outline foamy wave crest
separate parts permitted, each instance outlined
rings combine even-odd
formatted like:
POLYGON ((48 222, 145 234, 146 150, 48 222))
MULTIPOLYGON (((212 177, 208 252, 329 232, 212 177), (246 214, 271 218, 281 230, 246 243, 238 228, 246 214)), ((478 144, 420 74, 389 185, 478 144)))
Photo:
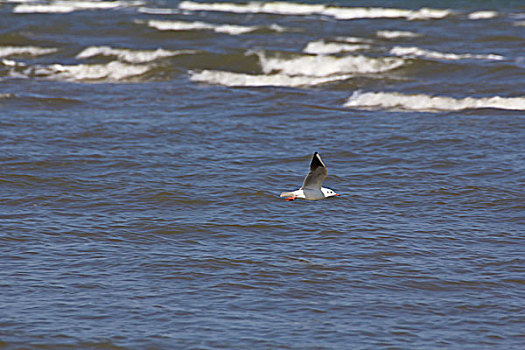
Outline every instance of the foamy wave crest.
POLYGON ((25 63, 12 60, 6 59, 2 59, 1 61, 0 59, 0 63, 5 66, 10 67, 23 67, 27 65, 25 63))
POLYGON ((468 18, 472 20, 489 19, 494 18, 498 16, 498 12, 492 11, 479 11, 471 13, 468 16, 468 18))
POLYGON ((420 111, 429 112, 452 111, 471 109, 489 108, 511 110, 525 110, 525 97, 502 97, 496 96, 492 97, 478 98, 469 97, 460 99, 442 96, 432 96, 421 94, 406 95, 399 93, 371 92, 354 92, 344 105, 345 107, 361 109, 373 109, 371 110, 383 109, 405 111, 420 111))
POLYGON ((381 30, 376 32, 376 35, 381 38, 386 39, 411 38, 421 36, 421 34, 416 33, 408 31, 397 31, 381 30))
POLYGON ((345 80, 351 77, 350 75, 343 75, 327 77, 290 76, 285 74, 253 75, 222 71, 208 70, 204 70, 200 72, 191 72, 190 79, 193 81, 232 87, 254 87, 267 86, 290 87, 301 87, 318 85, 341 80, 345 80))
POLYGON ((403 18, 411 20, 416 19, 439 19, 448 16, 452 11, 446 10, 424 8, 417 10, 411 10, 388 8, 375 8, 345 7, 333 6, 318 4, 307 4, 281 1, 273 2, 250 2, 246 4, 230 3, 204 3, 189 1, 182 1, 179 5, 180 9, 192 11, 213 11, 239 13, 262 13, 286 15, 313 15, 313 14, 330 16, 339 19, 347 20, 351 19, 372 18, 403 18))
POLYGON ((139 13, 144 13, 146 14, 159 15, 178 14, 182 12, 176 9, 164 8, 156 8, 140 7, 138 10, 139 13))
POLYGON ((226 25, 217 25, 209 23, 197 21, 196 22, 168 21, 151 20, 147 22, 149 26, 157 29, 163 31, 181 31, 204 30, 210 30, 219 33, 223 33, 233 35, 238 35, 248 33, 260 28, 255 26, 226 25))
POLYGON ((350 56, 340 57, 324 55, 304 55, 291 58, 278 58, 274 57, 270 58, 263 53, 258 53, 263 72, 267 74, 277 71, 284 74, 292 76, 299 75, 317 77, 326 77, 331 75, 344 74, 358 74, 379 73, 394 69, 403 65, 405 60, 392 57, 380 58, 374 58, 363 56, 350 56))
POLYGON ((412 10, 389 8, 358 8, 328 7, 322 14, 334 16, 336 19, 345 20, 371 18, 403 18, 409 20, 418 20, 441 19, 451 14, 453 12, 449 10, 423 8, 416 10, 412 10))
POLYGON ((320 14, 326 9, 326 5, 316 5, 295 3, 280 1, 282 2, 250 2, 245 4, 231 3, 201 3, 190 1, 182 1, 179 5, 180 9, 192 11, 212 11, 238 13, 263 13, 287 15, 301 15, 320 14))
POLYGON ((321 40, 308 43, 303 50, 303 52, 311 54, 324 54, 322 55, 331 54, 335 54, 345 52, 349 52, 367 49, 369 49, 371 45, 359 44, 349 44, 333 42, 326 42, 321 40))
POLYGON ((391 49, 390 52, 393 55, 404 57, 422 57, 431 59, 446 60, 476 59, 497 60, 503 60, 506 58, 500 55, 494 54, 472 54, 468 53, 464 54, 449 53, 445 53, 429 50, 423 49, 416 47, 402 47, 396 46, 391 49))
POLYGON ((80 59, 84 58, 88 58, 96 56, 116 56, 119 60, 130 63, 142 63, 151 62, 161 58, 170 57, 183 54, 190 54, 196 52, 192 50, 177 50, 173 51, 161 49, 153 50, 142 50, 120 49, 107 46, 95 46, 91 47, 88 47, 75 56, 80 59))
POLYGON ((23 55, 24 56, 37 56, 49 54, 56 52, 58 50, 55 48, 45 48, 33 46, 5 46, 0 48, 0 57, 19 56, 23 55))
POLYGON ((106 64, 90 64, 68 65, 55 64, 47 66, 38 66, 28 68, 24 73, 29 76, 33 76, 56 80, 72 81, 113 82, 125 80, 144 74, 152 68, 147 65, 133 65, 122 63, 118 61, 113 61, 106 64))
POLYGON ((68 13, 79 10, 94 10, 111 9, 139 4, 138 3, 115 1, 51 1, 53 2, 40 4, 26 3, 15 6, 13 10, 14 13, 68 13))

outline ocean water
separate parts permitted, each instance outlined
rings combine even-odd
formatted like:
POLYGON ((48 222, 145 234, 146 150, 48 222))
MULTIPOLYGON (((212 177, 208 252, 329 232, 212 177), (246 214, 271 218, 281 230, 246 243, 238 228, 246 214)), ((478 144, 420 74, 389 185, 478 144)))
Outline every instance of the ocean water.
POLYGON ((523 349, 525 342, 525 184, 525 7, 522 1, 219 1, 58 1, 0 0, 0 349, 523 349), (278 194, 300 187, 314 151, 320 152, 329 172, 324 184, 342 196, 319 201, 284 201, 278 194))

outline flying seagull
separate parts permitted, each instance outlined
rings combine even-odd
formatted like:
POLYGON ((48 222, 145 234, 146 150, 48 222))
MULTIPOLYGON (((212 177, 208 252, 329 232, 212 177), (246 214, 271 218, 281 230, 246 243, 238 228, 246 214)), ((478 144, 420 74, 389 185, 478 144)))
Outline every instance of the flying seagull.
POLYGON ((290 192, 282 192, 279 197, 285 197, 287 201, 291 201, 297 198, 302 198, 308 200, 317 200, 333 196, 341 196, 332 190, 327 188, 322 187, 322 184, 327 175, 327 169, 318 152, 314 152, 310 166, 310 171, 305 178, 302 186, 300 189, 290 192))

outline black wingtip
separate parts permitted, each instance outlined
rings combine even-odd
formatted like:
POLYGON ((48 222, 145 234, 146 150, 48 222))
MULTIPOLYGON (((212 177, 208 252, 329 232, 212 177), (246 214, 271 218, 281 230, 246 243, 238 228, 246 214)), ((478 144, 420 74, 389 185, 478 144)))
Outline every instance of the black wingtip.
POLYGON ((312 158, 312 159, 310 167, 312 170, 317 168, 320 167, 326 167, 321 158, 319 153, 317 152, 315 152, 312 158))

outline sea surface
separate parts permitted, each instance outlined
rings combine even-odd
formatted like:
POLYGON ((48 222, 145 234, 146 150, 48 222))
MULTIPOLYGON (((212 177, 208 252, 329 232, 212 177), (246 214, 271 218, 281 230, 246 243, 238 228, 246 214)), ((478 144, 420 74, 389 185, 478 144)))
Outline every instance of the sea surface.
POLYGON ((521 1, 287 1, 283 2, 126 0, 108 1, 58 1, 0 0, 0 349, 525 349, 525 3, 521 1), (278 194, 299 188, 315 151, 320 152, 329 172, 324 184, 342 195, 319 201, 284 201, 278 194))

